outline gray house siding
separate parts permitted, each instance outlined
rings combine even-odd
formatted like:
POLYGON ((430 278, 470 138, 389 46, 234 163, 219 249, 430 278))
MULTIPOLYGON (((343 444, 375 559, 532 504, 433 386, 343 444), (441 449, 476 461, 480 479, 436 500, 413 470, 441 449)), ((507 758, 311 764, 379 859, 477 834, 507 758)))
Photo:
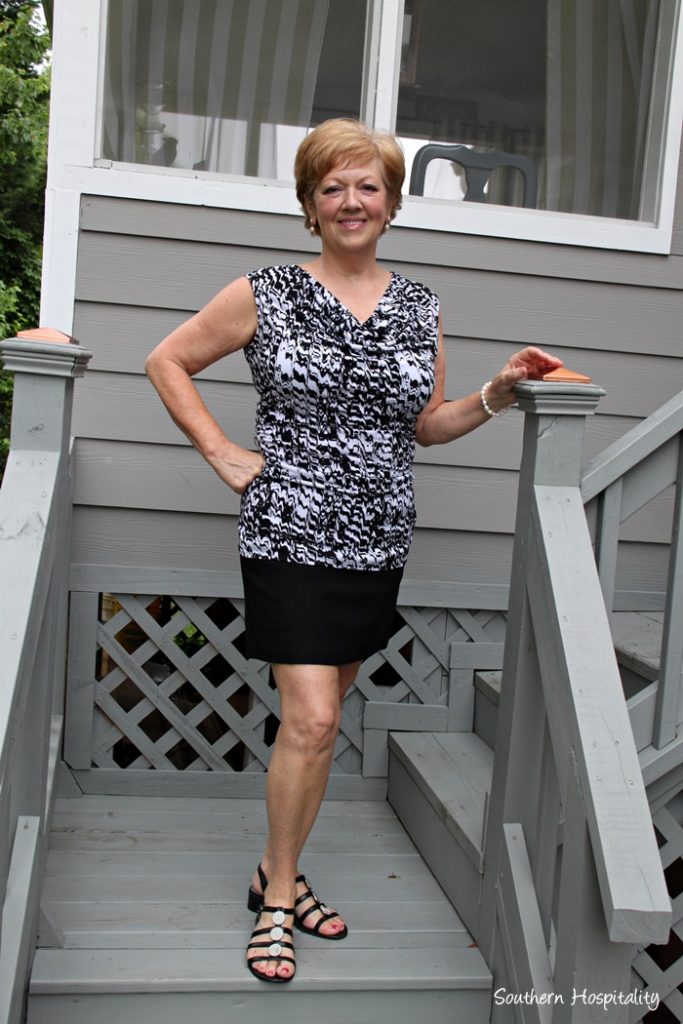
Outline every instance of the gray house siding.
MULTIPOLYGON (((231 279, 258 265, 304 260, 318 249, 297 220, 284 216, 88 196, 82 200, 74 334, 94 352, 91 368, 78 391, 75 407, 74 563, 233 570, 237 568, 235 517, 239 500, 219 483, 167 416, 143 374, 144 357, 162 336, 189 316, 231 279)), ((683 388, 683 177, 680 173, 672 256, 666 257, 404 229, 394 226, 380 245, 385 264, 434 288, 441 297, 448 363, 448 395, 453 398, 479 388, 517 347, 529 343, 546 347, 605 387, 608 393, 588 428, 586 455, 588 459, 683 388)), ((417 450, 418 527, 407 573, 408 580, 506 584, 509 573, 522 419, 516 412, 451 445, 417 450)), ((672 503, 667 493, 624 526, 619 588, 623 591, 662 590, 672 503)), ((198 380, 202 394, 230 437, 252 447, 254 397, 245 360, 240 353, 206 370, 198 380)))

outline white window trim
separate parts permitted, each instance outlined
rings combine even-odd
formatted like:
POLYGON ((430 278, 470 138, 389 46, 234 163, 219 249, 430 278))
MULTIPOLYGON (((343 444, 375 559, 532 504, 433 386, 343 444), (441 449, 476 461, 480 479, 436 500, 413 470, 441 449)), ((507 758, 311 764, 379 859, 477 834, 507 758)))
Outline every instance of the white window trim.
POLYGON ((378 130, 394 131, 398 97, 404 4, 404 0, 372 0, 369 4, 369 20, 373 19, 374 37, 366 41, 366 47, 370 52, 370 60, 376 55, 376 76, 372 78, 373 85, 367 111, 363 110, 362 115, 367 123, 372 123, 378 130))
MULTIPOLYGON (((77 208, 76 196, 89 194, 301 216, 291 184, 140 165, 115 164, 94 159, 100 130, 98 115, 107 0, 55 0, 54 35, 46 232, 46 280, 45 315, 65 324, 73 284, 52 301, 74 269, 77 222, 67 232, 72 252, 66 260, 64 231, 77 208), (49 258, 58 250, 59 260, 49 258)), ((664 149, 658 222, 642 222, 406 196, 396 222, 401 227, 668 255, 671 243, 683 114, 683 23, 680 0, 674 0, 676 24, 671 88, 664 149)), ((403 0, 372 0, 367 32, 377 43, 376 56, 365 63, 378 87, 364 94, 364 115, 381 127, 391 129, 396 90, 403 0)))

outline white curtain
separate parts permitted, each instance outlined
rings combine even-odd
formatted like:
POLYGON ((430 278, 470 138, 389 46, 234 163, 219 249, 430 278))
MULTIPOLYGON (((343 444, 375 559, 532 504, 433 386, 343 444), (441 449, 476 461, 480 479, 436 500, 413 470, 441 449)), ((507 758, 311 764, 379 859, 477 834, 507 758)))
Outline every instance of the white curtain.
POLYGON ((276 178, 291 176, 291 154, 310 124, 329 0, 110 0, 103 122, 103 156, 116 160, 276 178))
POLYGON ((546 209, 611 217, 638 218, 643 173, 660 0, 548 0, 547 119, 545 193, 546 209))

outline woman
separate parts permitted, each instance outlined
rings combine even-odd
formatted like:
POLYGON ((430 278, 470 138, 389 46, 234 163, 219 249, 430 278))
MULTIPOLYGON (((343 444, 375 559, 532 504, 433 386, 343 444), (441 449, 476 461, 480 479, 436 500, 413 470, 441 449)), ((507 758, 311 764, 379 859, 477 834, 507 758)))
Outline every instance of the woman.
POLYGON ((149 357, 146 370, 172 416, 224 482, 242 496, 239 529, 248 655, 271 662, 281 702, 281 719, 267 776, 268 839, 249 891, 249 906, 260 913, 246 954, 249 970, 264 981, 288 982, 295 974, 293 927, 325 939, 341 940, 348 932, 340 916, 319 901, 298 869, 298 859, 315 820, 326 787, 343 699, 363 659, 388 643, 398 589, 411 538, 414 519, 412 464, 415 438, 421 445, 442 444, 471 431, 512 404, 514 384, 561 366, 561 361, 533 347, 517 353, 481 391, 451 403, 444 398, 445 369, 438 300, 430 290, 389 272, 376 262, 376 245, 400 207, 404 168, 403 154, 393 138, 371 132, 357 122, 336 118, 313 129, 298 149, 295 165, 297 193, 308 229, 322 240, 321 254, 303 265, 264 268, 230 283, 193 318, 171 333, 149 357), (260 397, 257 418, 258 451, 247 451, 228 440, 202 402, 190 376, 238 348, 244 349, 260 397))

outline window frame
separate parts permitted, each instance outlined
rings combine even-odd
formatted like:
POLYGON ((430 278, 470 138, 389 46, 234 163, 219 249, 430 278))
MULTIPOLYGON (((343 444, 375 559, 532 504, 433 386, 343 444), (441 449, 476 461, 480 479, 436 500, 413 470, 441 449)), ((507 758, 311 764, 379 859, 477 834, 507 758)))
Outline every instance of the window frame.
MULTIPOLYGON (((48 189, 76 189, 82 193, 199 205, 296 216, 301 216, 291 182, 115 162, 94 157, 101 139, 101 121, 108 0, 56 0, 54 66, 48 189)), ((670 253, 683 117, 683 33, 682 0, 672 0, 665 7, 670 23, 660 26, 653 96, 655 109, 666 103, 663 134, 653 130, 653 118, 649 120, 647 158, 649 165, 661 157, 661 171, 654 186, 650 183, 642 199, 653 219, 638 221, 406 196, 395 223, 404 228, 650 253, 670 253)), ((399 76, 404 1, 400 0, 369 0, 360 117, 381 129, 394 129, 399 76)))

